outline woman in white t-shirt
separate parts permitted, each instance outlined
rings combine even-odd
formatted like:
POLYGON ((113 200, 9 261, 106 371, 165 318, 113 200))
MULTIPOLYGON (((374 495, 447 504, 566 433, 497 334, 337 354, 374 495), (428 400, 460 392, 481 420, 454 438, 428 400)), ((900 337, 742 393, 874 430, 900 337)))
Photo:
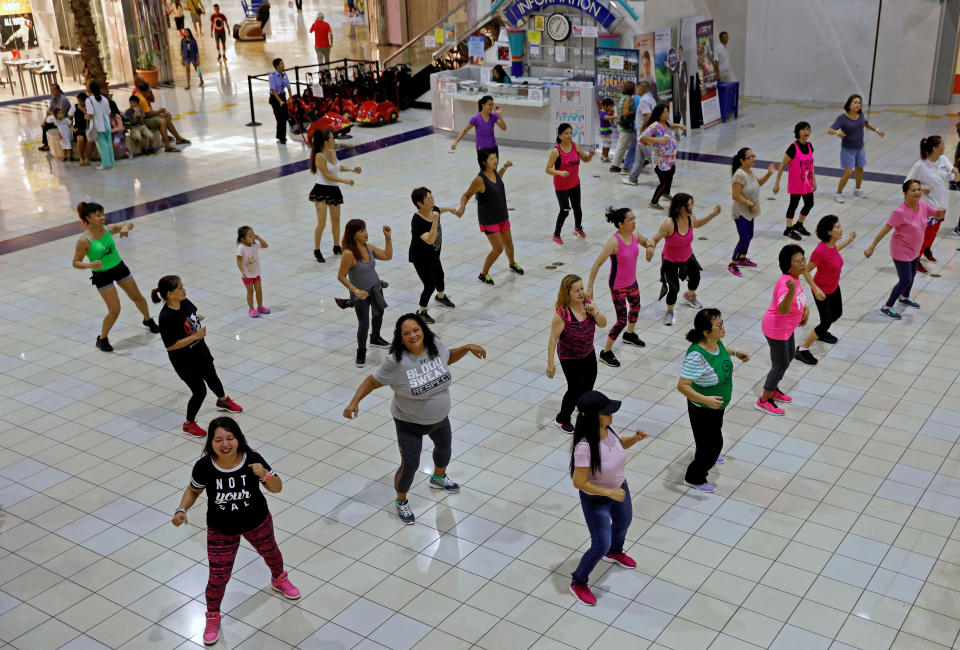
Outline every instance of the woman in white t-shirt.
POLYGON ((634 436, 621 438, 612 427, 613 414, 620 408, 622 402, 609 399, 598 391, 589 391, 580 397, 577 403, 578 414, 573 434, 570 468, 574 487, 578 489, 583 513, 591 538, 591 546, 584 554, 572 576, 570 590, 584 605, 595 606, 597 599, 588 587, 589 575, 601 559, 632 570, 637 562, 623 552, 627 530, 632 520, 632 504, 624 470, 626 458, 625 450, 648 436, 639 429, 634 436))
POLYGON ((257 318, 262 314, 269 314, 271 310, 263 305, 258 250, 268 248, 267 242, 254 232, 253 228, 249 226, 243 226, 238 229, 237 241, 238 245, 237 254, 237 265, 240 270, 243 283, 246 289, 246 297, 250 318, 257 318), (254 308, 253 297, 255 292, 258 307, 254 308))
POLYGON ((89 87, 90 93, 85 102, 85 116, 90 125, 89 130, 95 134, 97 147, 102 164, 96 168, 100 170, 111 168, 114 162, 114 153, 112 139, 110 118, 111 112, 108 98, 102 94, 98 82, 91 82, 89 87))
MULTIPOLYGON (((949 206, 949 180, 960 180, 960 172, 944 154, 945 145, 941 136, 933 135, 922 139, 920 143, 921 159, 914 163, 904 180, 916 180, 920 182, 925 201, 937 209, 947 210, 949 206)), ((938 219, 934 218, 928 219, 921 250, 923 255, 931 262, 937 261, 930 249, 946 214, 938 219)), ((927 273, 921 261, 918 265, 918 272, 927 273)))

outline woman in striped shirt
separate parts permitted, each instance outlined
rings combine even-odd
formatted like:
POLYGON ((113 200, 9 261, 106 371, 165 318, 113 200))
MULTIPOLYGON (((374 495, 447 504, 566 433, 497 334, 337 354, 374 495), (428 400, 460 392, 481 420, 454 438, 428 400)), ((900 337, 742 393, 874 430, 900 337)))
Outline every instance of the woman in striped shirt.
POLYGON ((724 410, 729 405, 732 394, 732 369, 731 354, 743 362, 749 361, 749 354, 739 350, 727 351, 721 340, 724 334, 724 323, 719 310, 708 308, 699 310, 695 317, 693 328, 685 335, 690 344, 686 354, 677 388, 688 400, 688 413, 695 441, 695 455, 686 472, 684 483, 705 492, 713 492, 716 488, 707 481, 707 473, 714 465, 723 463, 723 457, 719 455, 723 445, 722 430, 724 410))

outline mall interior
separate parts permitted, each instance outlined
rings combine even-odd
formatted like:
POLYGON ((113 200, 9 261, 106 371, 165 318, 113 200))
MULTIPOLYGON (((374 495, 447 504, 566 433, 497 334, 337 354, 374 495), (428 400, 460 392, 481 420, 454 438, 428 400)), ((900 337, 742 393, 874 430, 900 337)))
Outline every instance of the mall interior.
POLYGON ((960 0, 219 0, 3 0, 0 11, 0 271, 9 281, 0 296, 0 649, 488 649, 936 650, 960 647, 960 207, 953 205, 960 178, 960 0))

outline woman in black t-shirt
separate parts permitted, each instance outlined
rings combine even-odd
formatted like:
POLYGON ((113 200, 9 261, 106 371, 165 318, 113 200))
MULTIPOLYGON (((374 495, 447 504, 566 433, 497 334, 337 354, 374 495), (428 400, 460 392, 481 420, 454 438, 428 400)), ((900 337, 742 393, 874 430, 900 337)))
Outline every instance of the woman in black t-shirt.
POLYGON ((195 420, 206 394, 206 385, 217 395, 216 407, 220 410, 239 414, 243 409, 226 395, 213 364, 213 358, 205 342, 206 329, 199 324, 203 317, 198 315, 196 306, 186 298, 185 290, 179 276, 162 276, 157 287, 150 292, 153 303, 165 302, 158 319, 162 339, 175 372, 189 387, 192 394, 187 407, 187 418, 182 427, 183 431, 196 437, 202 437, 208 435, 195 420))
POLYGON ((427 312, 430 297, 436 292, 436 302, 448 308, 455 308, 454 304, 445 293, 444 272, 440 259, 442 240, 442 228, 440 222, 440 215, 445 212, 461 215, 455 208, 435 206, 431 191, 425 187, 418 187, 413 190, 411 198, 418 211, 412 217, 411 229, 412 234, 408 260, 412 263, 424 287, 420 296, 418 314, 428 325, 436 322, 427 312))
POLYGON ((264 559, 271 571, 271 587, 290 600, 298 599, 301 593, 289 581, 275 537, 272 522, 265 497, 260 491, 260 482, 269 492, 278 493, 282 490, 281 480, 262 457, 249 447, 237 423, 228 416, 211 420, 202 457, 194 464, 190 483, 185 490, 172 521, 175 527, 187 523, 187 512, 203 492, 207 492, 207 545, 209 576, 206 592, 207 612, 203 642, 210 646, 219 640, 220 607, 238 550, 242 535, 264 559))

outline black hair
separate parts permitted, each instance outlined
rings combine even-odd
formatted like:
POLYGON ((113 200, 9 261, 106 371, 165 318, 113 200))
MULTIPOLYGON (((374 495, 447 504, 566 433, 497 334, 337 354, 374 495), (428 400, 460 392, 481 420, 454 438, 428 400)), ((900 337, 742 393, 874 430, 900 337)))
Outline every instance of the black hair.
POLYGON ((104 210, 103 206, 97 203, 91 202, 82 202, 82 201, 77 204, 77 209, 80 220, 87 225, 89 216, 97 212, 103 212, 104 210))
POLYGON ((498 64, 492 68, 491 75, 494 81, 498 82, 502 82, 507 76, 507 75, 502 65, 498 64))
POLYGON ((86 92, 82 92, 82 91, 77 93, 76 98, 80 103, 84 102, 87 98, 86 92))
POLYGON ((91 93, 98 102, 100 101, 102 97, 99 83, 95 81, 91 81, 89 85, 89 89, 91 93))
POLYGON ((816 236, 823 242, 828 242, 830 239, 830 233, 838 222, 839 218, 835 215, 824 215, 818 222, 816 228, 816 236))
POLYGON ((627 214, 631 212, 631 208, 615 208, 611 206, 607 208, 605 215, 605 219, 619 230, 620 225, 626 220, 627 214))
POLYGON ((491 154, 497 154, 497 150, 494 148, 484 148, 479 150, 478 151, 478 161, 481 172, 485 170, 487 165, 487 161, 491 154))
POLYGON ((572 130, 572 125, 568 123, 561 123, 557 128, 557 132, 556 141, 558 144, 561 142, 560 135, 565 131, 569 129, 572 130))
POLYGON ((795 124, 794 131, 795 139, 799 140, 799 132, 804 129, 810 129, 811 127, 809 123, 805 121, 801 121, 795 124))
POLYGON ((663 113, 667 111, 667 105, 659 102, 652 110, 642 128, 644 131, 649 125, 659 121, 663 113))
POLYGON ((129 99, 129 103, 135 103, 139 105, 140 100, 138 96, 136 95, 132 95, 129 99))
POLYGON ((253 230, 251 226, 242 226, 238 228, 237 235, 237 243, 241 244, 246 235, 253 230))
POLYGON ((273 58, 272 64, 275 69, 277 69, 279 65, 282 61, 282 58, 273 58))
POLYGON ((153 303, 157 304, 161 302, 165 302, 168 293, 176 289, 177 285, 181 283, 180 277, 175 275, 168 275, 162 277, 159 281, 157 287, 151 291, 151 299, 153 303))
POLYGON ((478 111, 482 111, 483 105, 489 101, 493 102, 494 98, 489 95, 483 95, 478 101, 478 111))
POLYGON ((704 332, 713 330, 713 320, 721 317, 721 313, 719 309, 713 308, 705 308, 698 311, 694 318, 693 328, 688 331, 685 338, 691 343, 699 343, 705 339, 704 332))
POLYGON ((586 440, 589 446, 590 454, 590 468, 591 474, 599 473, 601 466, 601 459, 599 445, 600 439, 598 413, 594 412, 584 412, 579 410, 576 418, 571 446, 570 471, 572 477, 575 469, 574 451, 579 441, 586 440))
POLYGON ((917 184, 922 185, 920 181, 916 179, 908 179, 902 183, 902 191, 904 194, 909 191, 913 184, 917 184))
POLYGON ((393 355, 396 361, 400 361, 404 352, 408 351, 403 342, 402 331, 403 324, 408 320, 414 320, 421 329, 423 336, 424 347, 429 358, 436 358, 439 353, 437 348, 435 335, 430 329, 419 314, 411 312, 400 317, 396 322, 392 340, 388 351, 388 355, 393 355))
POLYGON ((234 419, 225 416, 215 418, 209 423, 202 456, 216 457, 216 453, 213 448, 213 441, 215 433, 218 428, 226 429, 233 435, 237 442, 237 455, 249 454, 252 450, 246 440, 238 424, 234 419))
POLYGON ((861 99, 861 104, 860 115, 863 111, 862 102, 862 97, 858 94, 851 94, 843 105, 844 111, 849 112, 851 109, 852 101, 855 99, 861 99))
POLYGON ((788 273, 792 265, 792 258, 796 253, 804 254, 804 251, 802 247, 796 244, 788 244, 783 246, 779 254, 778 259, 779 268, 784 274, 788 273))
POLYGON ((601 106, 613 106, 616 104, 615 103, 612 98, 608 97, 606 97, 601 100, 601 106))
POLYGON ((318 170, 316 163, 316 156, 322 152, 326 142, 334 135, 332 129, 316 129, 311 139, 310 171, 315 174, 318 170))
MULTIPOLYGON (((680 217, 681 210, 687 207, 687 205, 694 199, 691 195, 684 193, 679 193, 674 195, 671 201, 668 213, 669 218, 672 220, 674 227, 674 232, 678 232, 678 221, 680 217)), ((692 221, 690 225, 692 226, 692 221)))
POLYGON ((741 167, 744 160, 747 152, 752 150, 748 147, 744 147, 739 149, 732 159, 731 164, 731 174, 733 174, 741 167))
POLYGON ((935 148, 941 144, 942 138, 938 135, 932 135, 921 139, 920 144, 920 154, 922 159, 926 159, 931 154, 935 148))
POLYGON ((421 204, 425 201, 426 194, 433 194, 428 188, 424 187, 417 187, 412 191, 411 195, 411 199, 414 205, 419 209, 421 204))

